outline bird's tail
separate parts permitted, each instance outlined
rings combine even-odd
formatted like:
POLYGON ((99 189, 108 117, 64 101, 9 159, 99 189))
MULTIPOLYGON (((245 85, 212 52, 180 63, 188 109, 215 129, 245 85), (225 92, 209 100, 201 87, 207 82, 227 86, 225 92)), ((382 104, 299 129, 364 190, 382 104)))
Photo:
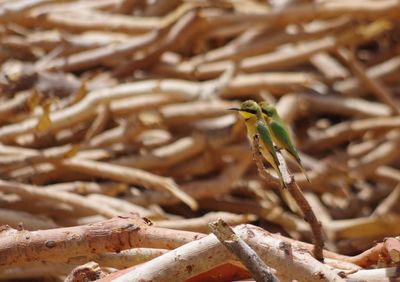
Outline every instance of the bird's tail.
POLYGON ((292 212, 302 216, 301 211, 297 204, 295 200, 289 192, 287 188, 287 184, 285 182, 281 172, 279 168, 274 166, 274 168, 278 175, 278 177, 280 181, 280 192, 283 199, 286 204, 292 212))
POLYGON ((309 178, 305 168, 304 167, 301 162, 299 162, 299 166, 301 171, 305 176, 308 182, 311 183, 310 179, 309 178))
POLYGON ((301 161, 300 157, 299 157, 297 152, 289 151, 288 152, 296 161, 301 171, 305 176, 308 182, 311 183, 311 182, 306 171, 306 170, 303 165, 301 161))

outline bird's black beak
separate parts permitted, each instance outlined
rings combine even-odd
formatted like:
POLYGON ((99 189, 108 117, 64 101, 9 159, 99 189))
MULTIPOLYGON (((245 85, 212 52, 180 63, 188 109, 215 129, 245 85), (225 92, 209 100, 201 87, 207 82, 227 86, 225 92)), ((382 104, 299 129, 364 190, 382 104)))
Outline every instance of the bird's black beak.
POLYGON ((239 111, 241 110, 238 108, 228 108, 228 110, 239 111))

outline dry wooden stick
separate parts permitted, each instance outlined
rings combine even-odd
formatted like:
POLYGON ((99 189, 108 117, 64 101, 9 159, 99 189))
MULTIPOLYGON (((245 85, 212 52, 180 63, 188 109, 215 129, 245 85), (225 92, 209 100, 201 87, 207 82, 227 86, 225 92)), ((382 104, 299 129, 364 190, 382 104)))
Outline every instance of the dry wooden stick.
POLYGON ((160 18, 154 18, 141 16, 125 15, 121 15, 113 13, 104 13, 93 10, 95 7, 103 9, 108 6, 115 6, 120 1, 107 1, 103 0, 99 2, 87 2, 67 4, 69 3, 42 7, 35 9, 29 13, 30 17, 34 18, 44 14, 46 15, 41 22, 44 26, 56 26, 65 30, 78 31, 82 32, 89 30, 108 30, 133 34, 139 34, 157 29, 163 29, 183 16, 187 12, 197 6, 191 3, 182 5, 164 16, 160 18))
POLYGON ((48 217, 43 215, 36 215, 20 211, 16 211, 8 209, 0 209, 0 225, 9 225, 14 228, 21 228, 29 230, 47 229, 56 228, 57 224, 52 220, 48 217))
POLYGON ((118 158, 110 162, 120 165, 138 168, 148 170, 160 168, 166 168, 168 167, 184 161, 194 156, 199 154, 204 151, 206 145, 206 141, 203 135, 196 135, 192 137, 185 137, 178 140, 170 144, 157 148, 153 150, 148 154, 139 156, 131 156, 118 158))
POLYGON ((368 267, 372 265, 377 263, 382 256, 386 257, 390 257, 390 250, 394 254, 395 262, 398 262, 398 256, 400 252, 400 247, 399 240, 394 238, 387 238, 386 241, 380 243, 358 255, 352 257, 348 257, 346 260, 350 262, 358 265, 364 267, 368 267))
POLYGON ((4 1, 2 4, 0 12, 0 22, 5 23, 15 20, 18 18, 23 18, 26 11, 35 7, 37 7, 48 3, 52 1, 46 0, 30 0, 28 1, 16 1, 5 3, 4 1))
MULTIPOLYGON (((310 230, 308 224, 296 216, 291 213, 284 210, 281 207, 274 204, 267 203, 266 201, 259 203, 255 203, 253 199, 252 201, 246 200, 239 200, 232 197, 225 197, 222 199, 216 200, 210 199, 199 201, 201 208, 209 210, 213 210, 217 209, 237 213, 244 212, 256 215, 261 219, 264 219, 281 226, 289 232, 293 231, 298 233, 306 237, 310 236, 310 230)), ((313 248, 309 248, 310 250, 313 248)))
POLYGON ((22 108, 26 107, 28 102, 31 95, 30 91, 27 91, 19 93, 12 98, 11 99, 3 100, 1 105, 0 106, 0 121, 6 120, 10 117, 9 115, 17 112, 22 108))
POLYGON ((234 14, 211 14, 210 19, 218 19, 220 23, 240 23, 251 22, 253 26, 257 23, 262 23, 272 25, 275 27, 286 25, 292 23, 299 23, 311 20, 324 19, 340 16, 350 16, 355 19, 371 19, 371 20, 385 16, 395 16, 400 9, 400 4, 394 0, 385 0, 377 2, 372 0, 358 0, 351 2, 336 1, 320 2, 308 2, 287 7, 284 9, 274 9, 270 10, 266 13, 259 13, 255 12, 251 14, 245 14, 243 13, 238 15, 234 14))
MULTIPOLYGON (((303 106, 301 110, 305 112, 313 111, 321 113, 331 113, 337 115, 360 117, 381 117, 390 116, 391 111, 389 107, 382 103, 375 102, 354 98, 347 98, 339 96, 322 96, 303 94, 295 94, 285 95, 284 99, 297 99, 297 103, 301 103, 303 106)), ((279 110, 284 107, 282 99, 278 103, 279 110)))
POLYGON ((392 167, 386 166, 381 166, 377 168, 377 169, 374 173, 373 178, 375 178, 381 180, 390 181, 396 183, 400 183, 400 171, 392 167))
POLYGON ((92 138, 82 145, 82 148, 95 148, 108 147, 114 144, 122 142, 127 143, 134 140, 136 138, 147 129, 147 126, 140 121, 139 119, 134 116, 133 118, 127 120, 123 120, 119 126, 106 130, 100 133, 92 138))
MULTIPOLYGON (((113 32, 119 32, 139 36, 144 33, 153 31, 162 28, 161 21, 157 18, 135 17, 134 16, 122 15, 111 13, 107 13, 91 10, 81 10, 78 8, 66 10, 62 9, 53 11, 46 12, 41 24, 43 26, 49 26, 58 27, 59 29, 74 32, 83 32, 93 30, 103 31, 108 29, 113 32)), ((43 11, 34 11, 28 15, 33 18, 39 14, 43 13, 43 11)))
POLYGON ((184 281, 189 278, 208 270, 214 267, 232 261, 232 256, 216 238, 212 235, 192 242, 175 249, 148 262, 127 270, 115 273, 108 277, 103 278, 100 282, 113 281, 119 282, 126 281, 138 281, 142 279, 145 281, 184 281))
POLYGON ((124 200, 118 198, 105 195, 97 194, 92 194, 86 197, 89 199, 92 199, 93 201, 103 205, 108 206, 118 211, 122 214, 126 214, 133 213, 137 214, 142 217, 147 217, 145 218, 153 219, 159 217, 156 213, 149 210, 141 206, 135 205, 124 200))
POLYGON ((142 185, 150 189, 165 191, 167 191, 185 203, 194 210, 197 209, 197 203, 190 195, 180 189, 178 185, 172 179, 156 175, 142 170, 120 166, 114 164, 74 158, 68 160, 64 160, 60 163, 64 168, 100 177, 106 177, 118 181, 130 183, 138 185, 142 185))
POLYGON ((255 93, 266 89, 272 93, 278 96, 291 91, 297 91, 305 90, 308 85, 312 85, 319 77, 311 73, 303 72, 258 72, 260 73, 244 74, 239 74, 233 78, 224 91, 220 95, 221 98, 234 98, 253 95, 255 93))
POLYGON ((181 95, 175 95, 171 93, 160 93, 154 92, 150 95, 140 96, 111 101, 109 107, 113 117, 130 116, 139 112, 147 110, 154 110, 159 108, 164 105, 176 103, 183 102, 191 100, 191 97, 185 97, 181 95))
POLYGON ((320 133, 304 144, 304 150, 308 150, 311 149, 320 151, 330 147, 332 147, 342 143, 352 138, 356 138, 361 135, 368 131, 390 130, 391 129, 398 128, 400 125, 400 116, 396 116, 392 117, 383 117, 360 119, 362 120, 347 121, 334 125, 320 133))
POLYGON ((128 188, 128 185, 124 183, 114 183, 110 182, 104 183, 86 182, 82 181, 75 181, 73 182, 67 182, 47 185, 42 188, 43 189, 53 190, 58 191, 64 191, 84 195, 90 194, 94 193, 107 195, 114 196, 123 192, 126 192, 128 188))
MULTIPOLYGON (((239 163, 230 165, 217 177, 209 179, 189 182, 189 183, 181 185, 181 189, 196 199, 212 198, 218 195, 222 195, 233 189, 232 184, 239 179, 246 171, 251 161, 249 157, 244 156, 244 158, 239 163)), ((169 194, 156 191, 145 191, 140 195, 125 198, 133 203, 141 205, 155 204, 166 205, 176 204, 178 199, 169 194)))
POLYGON ((388 196, 377 206, 372 214, 372 216, 384 216, 384 215, 389 213, 398 205, 400 198, 400 184, 398 184, 388 196))
POLYGON ((209 229, 208 224, 213 221, 221 218, 230 225, 235 226, 241 224, 248 223, 256 219, 255 215, 245 214, 236 214, 225 212, 209 212, 203 216, 194 218, 186 219, 172 219, 166 220, 154 221, 154 226, 173 229, 204 233, 208 233, 209 229))
POLYGON ((143 13, 143 15, 150 17, 160 16, 164 15, 168 13, 172 10, 177 8, 182 2, 181 0, 173 0, 171 1, 166 1, 168 2, 161 1, 154 3, 151 5, 147 5, 143 13))
POLYGON ((400 276, 399 277, 398 271, 398 267, 383 267, 385 268, 371 269, 366 269, 360 270, 354 273, 349 275, 348 278, 353 280, 360 281, 372 282, 374 281, 389 282, 398 280, 400 276))
POLYGON ((26 48, 36 47, 42 49, 48 53, 62 44, 66 45, 62 54, 72 52, 78 52, 89 49, 92 49, 109 44, 118 43, 126 40, 130 37, 125 34, 117 34, 101 31, 91 33, 75 34, 66 34, 58 30, 54 30, 50 31, 46 30, 47 31, 34 31, 28 34, 24 37, 9 35, 11 36, 4 37, 3 46, 9 48, 13 48, 26 46, 26 48))
POLYGON ((93 2, 89 1, 89 2, 62 1, 54 3, 50 3, 46 5, 42 5, 38 7, 33 8, 30 12, 35 16, 39 15, 43 13, 56 12, 61 12, 74 10, 83 11, 97 10, 102 11, 112 12, 121 1, 122 0, 113 1, 115 0, 98 0, 100 1, 93 2))
POLYGON ((43 279, 43 277, 56 277, 60 275, 67 276, 72 270, 74 266, 64 263, 60 263, 38 262, 32 262, 28 263, 22 263, 15 266, 8 266, 0 268, 0 279, 7 281, 18 279, 23 280, 33 279, 31 278, 43 279))
POLYGON ((363 85, 369 89, 377 98, 385 103, 392 109, 395 114, 400 114, 400 105, 395 101, 393 96, 389 92, 384 85, 377 80, 369 76, 362 65, 358 62, 356 58, 352 52, 341 47, 338 51, 339 56, 344 59, 355 74, 363 85))
POLYGON ((154 31, 133 38, 127 41, 120 43, 116 46, 105 46, 75 54, 65 58, 58 58, 48 62, 44 65, 38 66, 38 70, 50 70, 54 69, 58 70, 71 71, 87 68, 98 65, 108 59, 125 56, 133 53, 152 44, 158 40, 160 35, 158 31, 154 31))
POLYGON ((333 57, 328 53, 326 52, 320 52, 322 53, 318 53, 310 58, 310 62, 324 74, 325 78, 329 81, 333 81, 341 79, 343 79, 349 76, 349 74, 348 70, 344 67, 333 57))
POLYGON ((385 165, 391 162, 396 159, 400 150, 400 135, 396 134, 392 134, 395 135, 393 138, 388 137, 389 140, 377 146, 371 151, 358 159, 349 160, 348 166, 350 169, 350 175, 356 177, 367 176, 374 172, 378 167, 385 165))
MULTIPOLYGON (((372 66, 366 70, 366 75, 372 79, 380 79, 384 80, 388 77, 393 76, 400 67, 400 56, 395 56, 379 64, 372 66)), ((365 89, 357 78, 349 78, 342 81, 338 81, 333 85, 335 90, 348 96, 361 96, 365 95, 365 89)))
POLYGON ((214 234, 227 249, 235 255, 250 272, 256 281, 269 282, 275 282, 279 281, 277 277, 272 273, 271 269, 267 267, 254 250, 253 250, 230 228, 228 224, 221 219, 210 223, 209 226, 214 234))
MULTIPOLYGON (((295 181, 293 175, 291 175, 282 156, 278 150, 277 154, 280 164, 280 168, 286 185, 289 192, 295 200, 303 214, 305 221, 309 223, 314 236, 314 248, 313 253, 316 259, 323 261, 323 249, 324 247, 323 232, 321 224, 316 217, 312 209, 301 190, 295 181)), ((265 169, 263 164, 259 150, 258 151, 259 145, 258 136, 256 135, 253 140, 252 148, 253 152, 253 157, 255 161, 260 175, 268 182, 272 177, 265 169)))
POLYGON ((197 239, 203 236, 202 234, 185 231, 176 231, 148 226, 145 221, 134 215, 130 215, 125 217, 116 217, 109 220, 87 225, 64 228, 44 230, 30 232, 25 230, 18 231, 7 227, 3 227, 0 239, 0 266, 39 260, 48 261, 65 261, 69 258, 91 254, 98 254, 108 252, 117 252, 135 247, 164 248, 174 248, 183 244, 197 239))
POLYGON ((141 68, 146 68, 150 64, 156 62, 163 53, 171 49, 175 50, 179 50, 186 41, 190 40, 190 37, 194 35, 198 29, 197 26, 199 26, 199 18, 196 12, 191 11, 184 15, 171 27, 165 35, 162 35, 162 37, 157 44, 152 44, 155 46, 146 54, 144 58, 129 61, 125 62, 114 71, 114 75, 118 76, 122 76, 131 73, 136 69, 141 68))
POLYGON ((76 213, 82 215, 99 214, 108 217, 116 216, 121 213, 109 207, 101 206, 94 202, 82 196, 66 192, 60 191, 49 193, 45 190, 40 189, 36 186, 23 184, 18 182, 12 182, 8 181, 0 180, 0 191, 7 193, 13 193, 18 195, 24 199, 31 201, 43 201, 45 200, 61 204, 62 203, 68 204, 74 208, 76 213))
POLYGON ((85 135, 84 140, 87 141, 91 139, 96 135, 103 131, 110 117, 110 112, 109 105, 101 105, 103 106, 99 106, 97 112, 97 116, 90 127, 87 131, 85 135))
POLYGON ((85 263, 89 261, 95 261, 100 265, 104 267, 110 267, 120 269, 126 268, 135 265, 143 263, 152 259, 168 252, 169 250, 165 249, 149 248, 133 248, 131 249, 124 250, 118 253, 108 252, 107 253, 91 254, 84 255, 77 257, 68 258, 67 262, 71 264, 81 264, 85 263))
POLYGON ((395 236, 400 233, 400 217, 396 214, 387 214, 380 217, 362 217, 347 219, 335 220, 327 224, 326 228, 330 229, 330 232, 333 232, 336 239, 355 239, 359 238, 360 234, 367 238, 383 238, 386 236, 395 236))
POLYGON ((28 164, 32 165, 37 163, 50 162, 50 163, 58 161, 65 158, 71 157, 77 153, 78 147, 72 144, 67 145, 50 148, 52 147, 42 150, 38 150, 30 149, 31 153, 27 154, 20 154, 7 156, 2 158, 0 162, 2 171, 13 169, 24 166, 28 164))
POLYGON ((237 102, 231 102, 220 100, 214 100, 210 101, 198 101, 185 103, 166 105, 160 109, 160 113, 165 124, 173 126, 199 120, 205 118, 217 117, 229 114, 226 109, 233 106, 237 106, 237 102))

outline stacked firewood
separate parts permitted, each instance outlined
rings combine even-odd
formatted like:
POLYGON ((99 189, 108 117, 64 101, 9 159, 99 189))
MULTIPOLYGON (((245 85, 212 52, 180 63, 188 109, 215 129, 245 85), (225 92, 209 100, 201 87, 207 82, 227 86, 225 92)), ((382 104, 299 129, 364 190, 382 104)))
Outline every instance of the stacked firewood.
POLYGON ((290 280, 307 281, 340 281, 350 279, 369 281, 386 281, 399 276, 397 268, 400 261, 400 178, 400 2, 396 0, 283 0, 279 1, 235 0, 98 0, 94 1, 2 0, 0 4, 0 280, 46 278, 73 281, 206 281, 232 281, 251 278, 260 281, 290 280), (307 181, 294 162, 284 154, 288 168, 324 229, 324 261, 313 258, 313 232, 301 215, 293 213, 280 198, 280 185, 272 169, 266 164, 270 178, 261 177, 248 141, 243 120, 229 109, 248 99, 273 103, 290 130, 311 181, 307 181))

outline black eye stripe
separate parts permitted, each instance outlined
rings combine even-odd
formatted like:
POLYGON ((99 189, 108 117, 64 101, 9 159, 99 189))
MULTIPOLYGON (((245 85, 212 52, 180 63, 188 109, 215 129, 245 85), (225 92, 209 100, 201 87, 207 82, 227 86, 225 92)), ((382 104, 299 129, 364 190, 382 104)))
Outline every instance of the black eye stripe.
POLYGON ((253 114, 256 114, 256 111, 254 110, 247 109, 243 111, 253 114))

